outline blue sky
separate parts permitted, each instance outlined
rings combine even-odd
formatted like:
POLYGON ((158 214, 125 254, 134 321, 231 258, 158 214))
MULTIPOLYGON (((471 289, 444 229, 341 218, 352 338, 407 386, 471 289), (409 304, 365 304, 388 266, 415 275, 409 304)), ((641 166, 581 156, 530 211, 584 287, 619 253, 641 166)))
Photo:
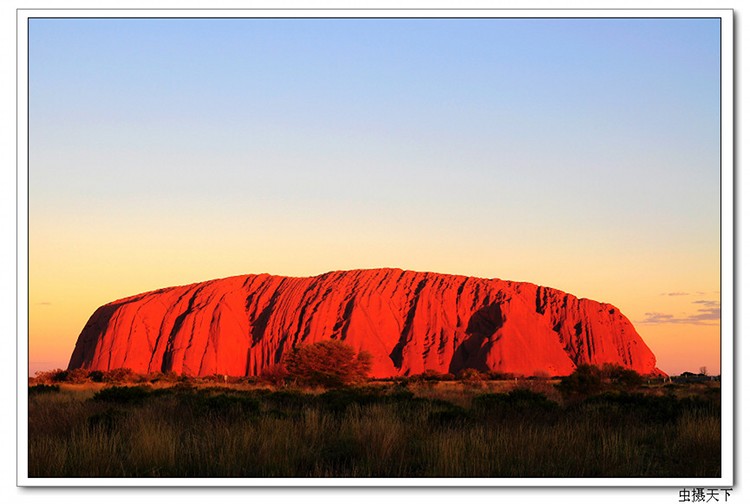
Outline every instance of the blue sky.
MULTIPOLYGON (((394 177, 423 187, 410 195, 427 199, 428 208, 458 189, 514 201, 531 198, 555 206, 578 194, 597 206, 604 201, 611 218, 627 208, 671 217, 689 210, 699 219, 708 209, 680 208, 682 199, 694 199, 707 183, 716 186, 716 171, 703 168, 715 162, 718 150, 718 20, 503 20, 32 20, 31 25, 31 109, 35 138, 45 143, 44 155, 66 160, 73 196, 94 188, 105 199, 130 197, 143 180, 174 185, 173 194, 200 197, 209 192, 240 199, 245 193, 244 185, 260 177, 273 196, 284 198, 292 186, 305 202, 330 201, 345 191, 366 203, 390 193, 401 199, 394 177), (129 173, 115 184, 100 180, 98 162, 115 154, 126 159, 129 173), (212 161, 219 165, 223 176, 205 180, 212 161), (364 172, 378 170, 364 189, 356 187, 364 172), (83 145, 92 163, 80 159, 83 145)), ((62 197, 57 180, 49 191, 62 197)), ((715 218, 717 198, 708 201, 715 218)))

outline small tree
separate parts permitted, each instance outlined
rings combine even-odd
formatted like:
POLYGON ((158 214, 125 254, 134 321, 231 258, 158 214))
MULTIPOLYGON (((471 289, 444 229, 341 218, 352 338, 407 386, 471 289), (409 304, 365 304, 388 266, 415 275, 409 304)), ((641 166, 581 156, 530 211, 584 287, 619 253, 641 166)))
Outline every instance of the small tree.
POLYGON ((263 370, 260 376, 261 381, 269 383, 273 385, 278 386, 282 385, 290 377, 288 372, 283 364, 277 364, 269 367, 263 370))
POLYGON ((485 376, 481 372, 476 369, 472 368, 467 368, 458 372, 457 377, 465 387, 473 389, 481 388, 485 386, 484 382, 485 376))
POLYGON ((60 369, 56 369, 51 372, 51 380, 58 383, 61 382, 66 382, 68 378, 69 372, 70 371, 60 369))
POLYGON ((69 383, 79 384, 87 382, 89 379, 89 371, 81 368, 75 368, 67 371, 67 377, 65 381, 69 383))
POLYGON ((103 382, 110 383, 132 383, 137 381, 139 377, 132 369, 128 368, 116 368, 104 372, 102 379, 103 382))
POLYGON ((481 372, 474 368, 466 368, 459 371, 456 376, 459 380, 464 381, 483 381, 484 377, 481 372))
POLYGON ((612 378, 612 382, 618 387, 623 388, 627 390, 631 390, 635 389, 639 387, 643 384, 643 378, 640 374, 635 371, 631 369, 623 369, 623 371, 616 376, 612 378))
POLYGON ((602 374, 600 369, 596 365, 582 364, 571 374, 562 378, 560 382, 556 387, 565 397, 587 396, 599 393, 603 388, 602 374))
POLYGON ((94 370, 90 372, 89 371, 88 377, 91 381, 96 383, 100 383, 104 381, 104 372, 100 370, 94 370))
POLYGON ((605 363, 601 369, 602 377, 607 378, 614 387, 621 389, 632 390, 643 384, 643 377, 638 373, 632 369, 626 368, 619 364, 605 363))
POLYGON ((371 357, 369 353, 364 351, 357 354, 350 346, 343 342, 336 340, 330 340, 304 346, 293 349, 284 362, 288 374, 291 379, 309 385, 318 385, 328 387, 339 387, 362 381, 367 377, 371 367, 371 357))

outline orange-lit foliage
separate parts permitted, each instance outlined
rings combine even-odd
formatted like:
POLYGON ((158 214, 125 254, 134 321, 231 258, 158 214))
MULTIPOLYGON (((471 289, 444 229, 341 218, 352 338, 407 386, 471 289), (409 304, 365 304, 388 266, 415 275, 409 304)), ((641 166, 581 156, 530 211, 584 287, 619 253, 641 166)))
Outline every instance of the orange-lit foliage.
POLYGON ((289 374, 283 364, 278 364, 268 368, 262 372, 261 377, 261 381, 277 386, 283 384, 289 376, 289 374))
POLYGON ((285 366, 290 379, 308 385, 316 385, 328 387, 339 387, 363 381, 367 376, 371 366, 371 357, 369 353, 365 352, 356 353, 349 345, 337 340, 330 340, 296 348, 290 353, 285 362, 285 366))

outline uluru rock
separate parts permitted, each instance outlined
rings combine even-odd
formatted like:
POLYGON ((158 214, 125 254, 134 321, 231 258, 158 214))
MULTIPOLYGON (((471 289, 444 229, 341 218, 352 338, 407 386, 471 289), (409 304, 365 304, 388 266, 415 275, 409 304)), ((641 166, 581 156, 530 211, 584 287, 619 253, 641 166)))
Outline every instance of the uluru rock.
POLYGON ((98 308, 81 331, 68 367, 102 371, 125 367, 141 373, 167 371, 194 376, 221 374, 236 376, 257 375, 280 362, 293 347, 330 339, 344 340, 357 351, 366 350, 373 356, 372 377, 420 374, 426 370, 455 373, 467 368, 530 376, 538 373, 569 375, 578 365, 615 363, 644 374, 659 374, 653 354, 624 315, 613 305, 575 297, 555 289, 511 281, 388 269, 338 271, 307 278, 275 276, 266 274, 239 276, 158 290, 115 301, 98 308))

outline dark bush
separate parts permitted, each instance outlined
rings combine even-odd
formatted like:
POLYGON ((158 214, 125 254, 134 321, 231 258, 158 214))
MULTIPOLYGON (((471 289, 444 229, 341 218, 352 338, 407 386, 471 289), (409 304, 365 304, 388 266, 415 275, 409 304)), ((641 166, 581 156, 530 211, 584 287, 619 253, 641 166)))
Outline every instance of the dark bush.
POLYGON ((582 364, 571 374, 562 378, 560 383, 555 386, 565 398, 572 398, 597 394, 603 390, 603 383, 601 370, 594 365, 582 364))
POLYGON ((353 467, 365 454, 363 447, 354 438, 346 436, 337 436, 330 440, 321 447, 320 454, 320 463, 325 466, 334 468, 339 470, 353 467))
POLYGON ((662 422, 676 420, 679 414, 678 400, 673 396, 658 397, 615 392, 608 392, 587 398, 575 409, 590 415, 598 414, 607 418, 609 422, 628 422, 636 419, 640 421, 644 420, 662 422))
POLYGON ((55 393, 60 391, 59 385, 53 385, 37 384, 29 387, 29 395, 43 394, 50 393, 55 393))
POLYGON ((507 393, 500 393, 482 394, 475 397, 473 403, 477 408, 491 409, 498 405, 503 406, 507 405, 515 408, 528 406, 535 407, 554 408, 558 405, 547 398, 544 394, 535 392, 524 388, 516 388, 507 393))
POLYGON ((475 419, 468 411, 458 406, 452 405, 450 407, 429 413, 427 419, 428 424, 437 427, 443 427, 456 428, 464 426, 475 419))
POLYGON ((406 384, 411 383, 422 384, 426 383, 435 385, 437 382, 452 381, 456 380, 456 376, 451 373, 445 373, 432 369, 427 369, 422 373, 400 378, 405 381, 406 384))
POLYGON ((500 393, 482 394, 475 397, 472 403, 472 408, 485 418, 492 419, 524 418, 531 420, 555 420, 560 409, 558 404, 548 399, 544 394, 522 388, 518 388, 506 393, 500 393))
POLYGON ((634 419, 640 422, 650 422, 667 423, 676 421, 684 412, 689 411, 719 414, 719 409, 707 398, 690 397, 679 399, 672 395, 662 396, 649 395, 620 392, 609 392, 588 398, 581 404, 582 408, 589 411, 594 410, 612 420, 628 421, 634 419))
POLYGON ((350 406, 355 404, 361 406, 373 403, 375 399, 373 394, 362 389, 346 388, 344 389, 337 389, 329 390, 319 396, 318 399, 322 407, 331 411, 341 412, 345 410, 350 406))
POLYGON ((335 389, 329 390, 319 396, 318 399, 321 405, 328 410, 340 412, 346 410, 349 406, 354 405, 363 406, 373 404, 390 404, 400 402, 407 402, 412 401, 414 397, 413 393, 407 390, 388 391, 384 389, 360 388, 345 388, 343 389, 335 389))
POLYGON ((365 381, 371 367, 371 357, 369 353, 363 351, 358 354, 346 343, 336 340, 329 340, 296 348, 290 353, 285 361, 285 366, 291 380, 307 385, 330 387, 341 387, 365 381))
POLYGON ((624 367, 618 364, 604 364, 601 369, 602 376, 609 380, 610 383, 614 388, 626 390, 632 390, 637 388, 643 384, 643 377, 635 371, 624 367))
POLYGON ((101 429, 108 433, 111 433, 115 432, 127 415, 123 411, 111 408, 110 408, 102 412, 91 415, 87 420, 87 425, 89 429, 101 429))
POLYGON ((260 391, 256 391, 256 397, 259 397, 264 403, 268 403, 273 407, 279 409, 290 409, 296 411, 315 402, 315 396, 303 393, 297 390, 277 390, 271 391, 264 390, 260 391))
POLYGON ((187 396, 192 396, 192 394, 196 392, 197 389, 193 383, 189 382, 181 382, 179 381, 170 387, 166 388, 158 388, 154 390, 154 394, 166 392, 180 396, 182 395, 187 396))
POLYGON ((511 380, 515 378, 515 375, 512 373, 508 373, 491 371, 487 373, 487 379, 490 380, 498 381, 511 380))
POLYGON ((69 374, 67 370, 63 370, 59 369, 58 370, 52 371, 51 377, 51 381, 60 383, 61 382, 66 382, 68 378, 68 374, 69 374))
POLYGON ((244 416, 248 416, 256 414, 260 412, 260 401, 254 398, 241 395, 219 394, 217 395, 210 395, 197 402, 198 408, 209 415, 217 417, 244 416))
POLYGON ((151 389, 143 386, 112 386, 101 390, 92 397, 94 401, 115 403, 122 404, 142 404, 151 394, 151 389))
POLYGON ((619 374, 612 378, 612 383, 619 388, 627 390, 632 390, 638 388, 643 384, 643 377, 635 371, 631 369, 623 369, 619 374))
POLYGON ((96 383, 100 383, 104 381, 104 372, 99 370, 95 370, 90 372, 89 371, 88 377, 91 381, 96 383))

